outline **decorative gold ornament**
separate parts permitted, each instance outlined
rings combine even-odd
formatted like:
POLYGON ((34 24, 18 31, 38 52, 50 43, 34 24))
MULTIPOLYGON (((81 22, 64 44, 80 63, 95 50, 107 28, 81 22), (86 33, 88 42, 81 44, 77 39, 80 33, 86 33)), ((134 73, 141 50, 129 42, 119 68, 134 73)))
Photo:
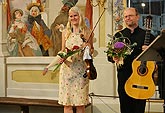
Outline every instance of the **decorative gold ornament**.
POLYGON ((95 2, 92 0, 90 0, 92 6, 95 7, 101 5, 103 7, 106 1, 107 0, 96 0, 95 2))
POLYGON ((6 13, 6 10, 8 5, 6 0, 2 1, 2 4, 4 13, 6 13))
POLYGON ((107 0, 99 0, 99 1, 102 7, 103 5, 104 7, 104 5, 106 1, 107 0))
POLYGON ((27 10, 30 10, 33 6, 37 6, 41 12, 44 12, 44 6, 42 4, 38 3, 31 3, 27 5, 27 10))

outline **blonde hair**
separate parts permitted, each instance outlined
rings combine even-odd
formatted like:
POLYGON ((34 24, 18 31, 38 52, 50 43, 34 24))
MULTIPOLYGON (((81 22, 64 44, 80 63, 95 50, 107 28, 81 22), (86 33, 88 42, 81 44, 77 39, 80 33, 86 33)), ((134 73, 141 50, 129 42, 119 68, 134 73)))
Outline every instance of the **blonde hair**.
MULTIPOLYGON (((87 27, 85 21, 85 19, 81 11, 78 7, 75 6, 73 7, 69 10, 69 14, 71 12, 79 13, 78 14, 80 18, 79 23, 79 27, 82 32, 86 27, 87 27)), ((66 40, 68 38, 72 31, 72 26, 69 18, 68 17, 68 22, 66 28, 67 31, 66 36, 66 40)))

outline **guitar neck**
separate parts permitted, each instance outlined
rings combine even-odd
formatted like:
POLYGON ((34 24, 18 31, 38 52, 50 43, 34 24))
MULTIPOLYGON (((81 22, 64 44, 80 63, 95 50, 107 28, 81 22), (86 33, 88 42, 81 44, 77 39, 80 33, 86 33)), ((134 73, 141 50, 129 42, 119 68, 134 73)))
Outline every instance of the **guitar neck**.
POLYGON ((143 44, 148 46, 150 43, 150 35, 152 23, 152 16, 150 15, 146 17, 145 21, 146 33, 144 42, 145 43, 143 44))
POLYGON ((152 30, 146 30, 145 40, 144 41, 144 45, 149 45, 150 41, 150 31, 152 30))

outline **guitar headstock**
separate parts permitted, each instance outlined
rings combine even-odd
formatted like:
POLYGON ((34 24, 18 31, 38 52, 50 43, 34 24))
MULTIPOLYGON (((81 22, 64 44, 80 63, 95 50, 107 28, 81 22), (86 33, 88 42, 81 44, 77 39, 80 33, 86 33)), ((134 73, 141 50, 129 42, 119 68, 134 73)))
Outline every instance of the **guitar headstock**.
POLYGON ((145 18, 145 22, 144 27, 145 25, 146 30, 151 30, 152 26, 152 16, 150 15, 145 18))

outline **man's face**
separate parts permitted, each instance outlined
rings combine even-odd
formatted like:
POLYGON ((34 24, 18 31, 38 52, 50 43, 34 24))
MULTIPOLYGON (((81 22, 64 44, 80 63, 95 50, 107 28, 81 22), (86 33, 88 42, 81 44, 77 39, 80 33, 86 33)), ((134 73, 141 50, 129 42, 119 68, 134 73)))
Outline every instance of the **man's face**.
POLYGON ((135 9, 131 9, 133 8, 129 9, 126 9, 124 12, 124 21, 126 25, 126 26, 131 27, 138 26, 139 15, 137 15, 135 9))

